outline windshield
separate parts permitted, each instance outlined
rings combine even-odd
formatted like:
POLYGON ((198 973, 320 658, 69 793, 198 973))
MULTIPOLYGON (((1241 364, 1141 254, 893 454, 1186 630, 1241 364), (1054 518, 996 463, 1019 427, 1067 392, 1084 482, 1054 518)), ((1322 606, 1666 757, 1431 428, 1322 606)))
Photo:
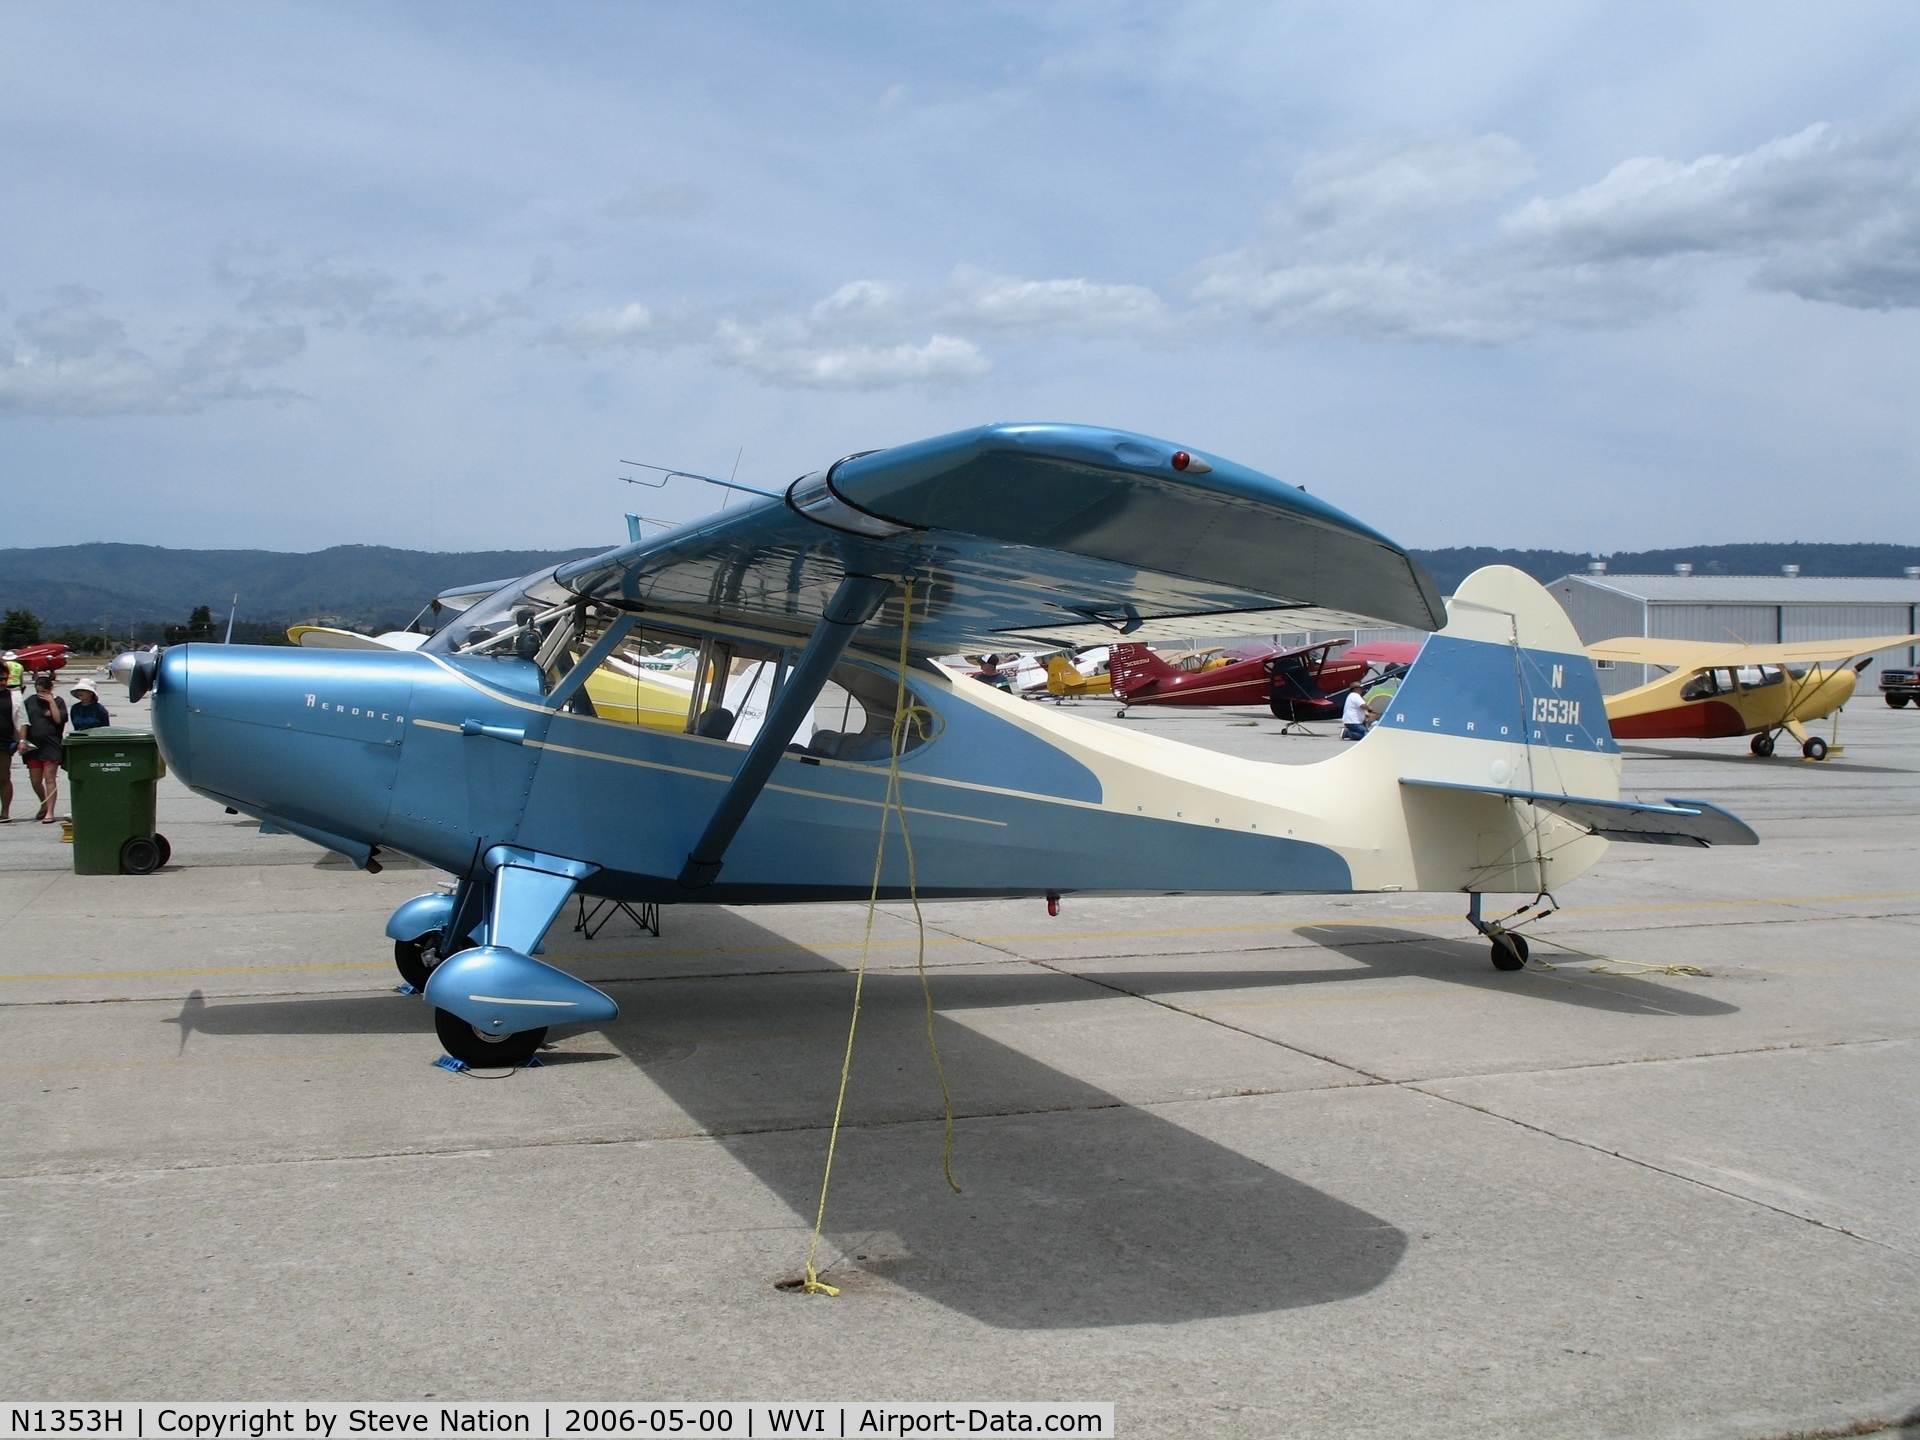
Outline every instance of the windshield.
POLYGON ((445 626, 423 644, 421 650, 445 654, 478 653, 500 656, 517 655, 532 658, 539 650, 545 629, 559 613, 571 608, 576 598, 554 580, 551 568, 514 581, 450 619, 445 626))

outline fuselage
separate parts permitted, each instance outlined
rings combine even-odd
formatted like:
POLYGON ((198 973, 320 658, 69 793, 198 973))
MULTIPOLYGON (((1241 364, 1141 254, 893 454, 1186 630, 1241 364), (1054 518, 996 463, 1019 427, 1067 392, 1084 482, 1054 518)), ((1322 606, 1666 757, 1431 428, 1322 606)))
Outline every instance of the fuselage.
MULTIPOLYGON (((581 888, 622 898, 743 903, 862 897, 869 892, 887 785, 887 754, 854 761, 788 752, 735 839, 718 880, 692 893, 674 879, 746 753, 745 745, 549 708, 529 661, 456 655, 189 645, 164 652, 154 691, 154 726, 173 772, 200 794, 360 859, 390 849, 464 877, 493 845, 513 844, 601 867, 581 888)), ((932 737, 900 757, 902 793, 921 895, 955 897, 1060 893, 1281 892, 1404 889, 1522 889, 1570 878, 1605 850, 1602 843, 1484 797, 1404 793, 1401 776, 1523 784, 1542 752, 1517 717, 1512 727, 1467 723, 1443 673, 1431 677, 1446 715, 1400 717, 1333 759, 1305 767, 1248 761, 1092 723, 921 664, 908 680, 932 737)), ((1618 758, 1591 724, 1555 751, 1555 774, 1574 764, 1592 772, 1581 793, 1615 793, 1618 758)), ((907 894, 905 847, 890 845, 881 893, 907 894)), ((1500 650, 1507 692, 1493 691, 1495 711, 1513 711, 1510 653, 1500 650)), ((854 653, 848 658, 891 680, 886 660, 854 653)), ((1582 657, 1551 656, 1553 675, 1585 667, 1582 657)))
POLYGON ((1606 698, 1606 713, 1616 739, 1691 738, 1721 738, 1771 732, 1792 723, 1821 719, 1840 709, 1854 694, 1858 674, 1849 666, 1815 667, 1797 672, 1770 665, 1676 671, 1642 686, 1606 698))

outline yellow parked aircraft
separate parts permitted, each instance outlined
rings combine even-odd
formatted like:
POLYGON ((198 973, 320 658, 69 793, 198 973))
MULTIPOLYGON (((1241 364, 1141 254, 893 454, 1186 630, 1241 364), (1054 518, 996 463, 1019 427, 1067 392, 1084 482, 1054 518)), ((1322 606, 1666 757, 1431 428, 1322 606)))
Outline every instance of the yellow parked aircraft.
POLYGON ((1078 663, 1060 654, 1050 657, 1047 663, 1046 693, 1055 698, 1090 696, 1112 696, 1112 679, 1106 663, 1110 654, 1106 646, 1080 656, 1078 663), (1080 668, 1081 664, 1089 667, 1085 672, 1080 668))
POLYGON ((1920 642, 1918 634, 1761 645, 1624 636, 1586 647, 1592 660, 1668 667, 1671 673, 1642 686, 1605 698, 1606 713, 1615 739, 1706 738, 1752 735, 1751 752, 1762 757, 1774 754, 1776 735, 1784 730, 1800 743, 1805 759, 1825 759, 1830 743, 1807 732, 1804 723, 1833 715, 1853 696, 1858 675, 1875 652, 1920 642))

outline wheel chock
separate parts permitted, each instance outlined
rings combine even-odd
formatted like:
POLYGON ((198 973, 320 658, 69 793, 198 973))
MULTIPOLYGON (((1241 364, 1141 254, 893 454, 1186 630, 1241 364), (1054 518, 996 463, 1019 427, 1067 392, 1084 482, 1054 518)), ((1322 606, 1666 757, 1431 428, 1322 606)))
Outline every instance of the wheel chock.
MULTIPOLYGON (((436 1067, 457 1074, 471 1071, 473 1067, 468 1064, 449 1055, 443 1054, 432 1063, 436 1067)), ((549 1068, 545 1062, 536 1055, 529 1058, 519 1069, 549 1068)))

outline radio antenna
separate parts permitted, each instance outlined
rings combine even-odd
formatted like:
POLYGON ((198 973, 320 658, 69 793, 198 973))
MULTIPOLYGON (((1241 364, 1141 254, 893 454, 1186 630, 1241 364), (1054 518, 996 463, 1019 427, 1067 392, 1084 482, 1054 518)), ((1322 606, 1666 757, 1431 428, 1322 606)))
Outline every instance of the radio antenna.
MULTIPOLYGON (((724 480, 695 472, 622 459, 619 463, 638 469, 656 472, 661 477, 657 481, 627 476, 619 477, 626 483, 631 483, 650 488, 662 488, 674 478, 689 478, 730 490, 736 490, 771 499, 780 499, 782 494, 739 483, 734 479, 724 480)), ((739 461, 737 455, 735 471, 736 475, 739 461)))

